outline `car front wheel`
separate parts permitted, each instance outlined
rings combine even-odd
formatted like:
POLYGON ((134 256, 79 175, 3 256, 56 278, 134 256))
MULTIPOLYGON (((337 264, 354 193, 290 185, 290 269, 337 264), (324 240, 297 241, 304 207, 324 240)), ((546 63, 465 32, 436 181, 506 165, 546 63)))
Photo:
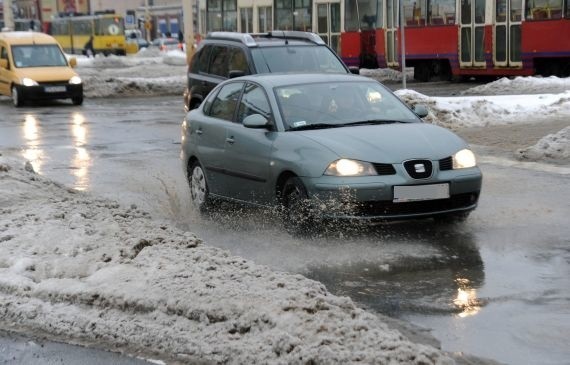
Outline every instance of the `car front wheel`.
POLYGON ((209 195, 209 191, 208 186, 203 168, 198 161, 193 162, 188 171, 188 179, 190 188, 191 198, 193 203, 197 208, 200 213, 204 213, 211 207, 211 203, 209 195))
POLYGON ((283 188, 282 193, 283 220, 285 228, 290 234, 297 235, 306 235, 311 233, 314 229, 314 218, 311 209, 307 191, 301 180, 297 177, 291 177, 286 182, 283 188))

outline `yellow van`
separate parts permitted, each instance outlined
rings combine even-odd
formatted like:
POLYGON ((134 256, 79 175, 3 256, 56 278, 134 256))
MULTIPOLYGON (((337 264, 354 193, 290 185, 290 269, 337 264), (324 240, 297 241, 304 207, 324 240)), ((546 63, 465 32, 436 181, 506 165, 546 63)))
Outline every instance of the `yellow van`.
POLYGON ((44 33, 32 32, 19 32, 0 32, 0 95, 11 96, 14 106, 19 107, 28 101, 70 98, 75 105, 81 105, 83 101, 83 87, 82 80, 72 68, 76 66, 76 58, 67 60, 61 47, 54 38, 44 33))

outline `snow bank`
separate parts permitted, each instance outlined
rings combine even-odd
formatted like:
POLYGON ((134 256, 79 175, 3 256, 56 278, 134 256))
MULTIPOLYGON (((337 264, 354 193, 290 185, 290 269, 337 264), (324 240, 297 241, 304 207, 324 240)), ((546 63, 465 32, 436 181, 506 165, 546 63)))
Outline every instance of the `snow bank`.
POLYGON ((519 123, 537 123, 551 119, 567 116, 570 118, 570 91, 560 94, 518 95, 484 96, 460 97, 429 97, 411 90, 399 90, 395 93, 409 105, 423 104, 429 107, 430 113, 424 120, 452 129, 460 127, 478 127, 492 125, 499 125, 519 123))
POLYGON ((108 56, 98 55, 93 58, 78 56, 78 65, 77 70, 84 82, 84 92, 87 97, 143 96, 158 95, 175 95, 181 97, 186 87, 186 74, 187 66, 185 53, 179 50, 164 52, 152 47, 143 49, 135 55, 125 57, 112 55, 108 56))
POLYGON ((561 160, 570 160, 570 126, 565 128, 557 133, 545 136, 534 145, 524 149, 521 149, 517 151, 519 159, 537 161, 546 159, 561 160))
POLYGON ((570 90, 570 78, 560 78, 553 76, 548 77, 516 77, 513 79, 506 78, 506 77, 490 83, 471 88, 462 92, 461 95, 486 95, 531 94, 554 93, 563 93, 570 90))
POLYGON ((246 364, 259 363, 284 364, 348 364, 352 363, 373 364, 401 363, 412 364, 446 364, 454 361, 435 348, 412 343, 397 332, 391 330, 377 317, 356 307, 349 298, 331 295, 321 284, 298 275, 276 272, 202 243, 195 235, 156 221, 135 206, 123 207, 114 202, 66 188, 25 169, 22 161, 0 155, 0 327, 29 330, 76 342, 106 344, 112 348, 185 362, 246 364))
MULTIPOLYGON (((396 81, 402 81, 402 71, 386 68, 373 69, 369 69, 361 68, 360 71, 360 75, 372 78, 376 80, 381 82, 396 81)), ((412 80, 414 75, 414 68, 406 68, 406 80, 412 80)))

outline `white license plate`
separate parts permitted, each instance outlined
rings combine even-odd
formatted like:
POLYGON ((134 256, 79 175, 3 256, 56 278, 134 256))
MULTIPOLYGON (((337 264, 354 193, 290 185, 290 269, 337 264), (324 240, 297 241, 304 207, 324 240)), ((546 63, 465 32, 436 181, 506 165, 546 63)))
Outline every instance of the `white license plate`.
POLYGON ((64 92, 66 91, 66 87, 64 86, 47 86, 43 88, 46 93, 53 93, 64 92))
POLYGON ((447 182, 442 184, 419 185, 409 186, 394 186, 394 197, 393 202, 397 203, 402 202, 418 201, 427 200, 446 199, 450 197, 449 190, 449 185, 447 182))

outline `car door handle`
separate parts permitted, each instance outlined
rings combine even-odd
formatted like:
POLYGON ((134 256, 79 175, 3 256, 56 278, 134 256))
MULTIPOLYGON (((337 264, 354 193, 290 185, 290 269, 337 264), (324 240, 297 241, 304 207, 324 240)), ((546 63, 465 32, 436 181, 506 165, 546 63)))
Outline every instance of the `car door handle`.
POLYGON ((232 138, 234 137, 227 137, 225 141, 230 144, 232 144, 236 141, 232 138))

